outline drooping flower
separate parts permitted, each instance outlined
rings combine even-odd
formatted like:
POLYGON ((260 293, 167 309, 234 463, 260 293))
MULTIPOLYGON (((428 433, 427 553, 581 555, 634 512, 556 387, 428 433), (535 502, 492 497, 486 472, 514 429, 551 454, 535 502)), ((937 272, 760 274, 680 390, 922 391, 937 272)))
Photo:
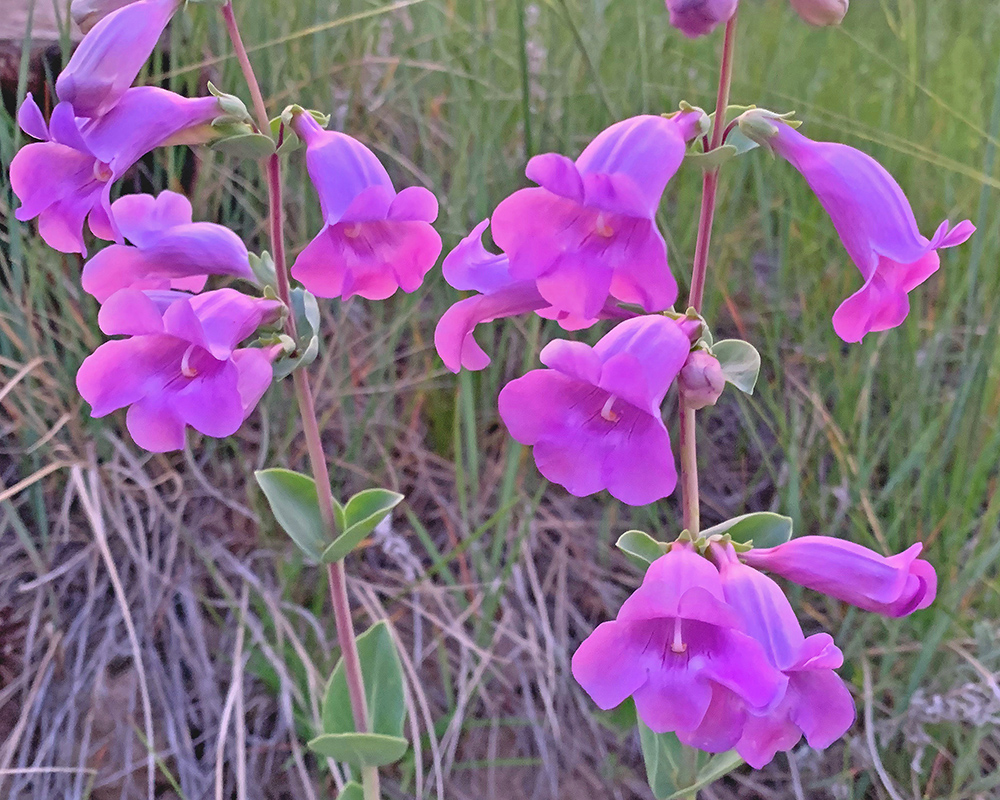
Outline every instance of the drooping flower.
POLYGON ((670 16, 670 24, 679 30, 686 36, 690 38, 700 37, 709 33, 719 25, 727 22, 734 14, 738 5, 738 0, 666 0, 666 6, 670 16))
POLYGON ((48 245, 59 251, 87 253, 83 238, 83 222, 89 216, 90 230, 99 238, 123 241, 111 213, 110 188, 139 158, 159 146, 204 142, 204 127, 222 112, 215 97, 187 98, 156 87, 140 87, 128 90, 113 110, 103 117, 89 121, 75 117, 73 106, 65 102, 57 104, 47 127, 38 107, 29 94, 18 113, 19 124, 27 134, 42 141, 26 145, 14 157, 10 166, 11 186, 22 204, 15 212, 16 219, 25 221, 38 217, 39 233, 48 245))
POLYGON ((679 385, 682 393, 684 405, 688 408, 698 410, 715 404, 725 389, 725 376, 719 361, 716 357, 703 350, 694 350, 690 354, 679 375, 679 385))
POLYGON ((837 25, 841 23, 849 10, 849 0, 791 0, 791 5, 803 20, 809 24, 819 26, 837 25))
POLYGON ((740 124, 743 131, 789 161, 805 178, 830 217, 849 255, 862 274, 864 286, 840 305, 833 317, 834 330, 847 342, 859 342, 868 332, 885 330, 901 325, 909 311, 909 293, 938 270, 940 262, 937 250, 958 245, 966 241, 976 229, 968 219, 953 228, 943 221, 930 241, 921 234, 909 203, 898 184, 886 170, 867 154, 842 144, 810 140, 788 125, 758 109, 742 114, 740 124))
MULTIPOLYGON (((456 374, 463 368, 477 370, 485 368, 491 359, 473 338, 474 329, 478 324, 530 312, 554 319, 566 330, 576 330, 590 326, 596 320, 581 320, 555 310, 542 296, 533 280, 516 280, 511 277, 508 257, 503 254, 492 254, 482 245, 482 236, 490 221, 485 219, 445 257, 442 269, 446 281, 455 289, 477 291, 477 295, 458 301, 443 314, 435 330, 435 346, 446 366, 456 374)), ((633 315, 608 301, 600 314, 601 318, 627 318, 633 315)))
POLYGON ((519 190, 498 205, 492 219, 494 240, 510 259, 509 274, 514 281, 534 281, 540 294, 556 311, 583 320, 596 320, 610 295, 620 301, 639 305, 647 312, 665 310, 676 300, 677 287, 668 265, 665 244, 654 220, 665 186, 683 161, 686 143, 704 130, 708 120, 702 110, 686 111, 669 118, 648 115, 630 118, 611 126, 594 139, 575 162, 554 152, 530 159, 525 174, 540 187, 519 190))
POLYGON ((56 90, 59 99, 72 105, 77 116, 89 118, 103 116, 116 105, 135 80, 140 70, 151 54, 161 34, 172 16, 182 4, 184 0, 140 0, 112 11, 98 21, 84 38, 57 79, 56 90))
POLYGON ((119 408, 129 407, 126 419, 128 430, 138 445, 154 453, 183 448, 186 425, 214 438, 235 434, 273 380, 272 362, 281 348, 236 347, 263 324, 276 318, 283 306, 277 301, 249 297, 229 288, 193 295, 124 289, 111 296, 102 308, 98 323, 106 334, 130 337, 104 343, 84 361, 77 375, 77 386, 84 399, 91 404, 93 417, 104 416, 119 408))
POLYGON ((771 761, 777 752, 789 750, 796 745, 804 734, 811 748, 823 750, 846 733, 855 719, 855 706, 850 693, 834 670, 842 665, 843 655, 826 632, 805 637, 786 596, 774 581, 752 568, 740 563, 731 545, 712 544, 711 551, 718 564, 725 599, 740 615, 745 631, 762 645, 771 664, 788 677, 788 687, 781 702, 765 714, 750 712, 745 717, 742 733, 736 745, 737 752, 754 768, 759 769, 771 761))
POLYGON ((386 299, 399 288, 406 292, 414 291, 434 264, 441 250, 441 239, 431 225, 438 213, 438 202, 431 192, 421 187, 407 187, 397 194, 388 174, 374 153, 357 140, 343 133, 324 130, 309 113, 299 111, 293 115, 292 127, 305 143, 307 167, 320 201, 325 226, 295 260, 291 274, 316 296, 348 298, 355 295, 375 300, 386 299))
POLYGON ((112 204, 111 211, 121 233, 131 244, 107 246, 85 263, 82 275, 82 288, 102 303, 117 291, 124 288, 147 289, 183 289, 197 292, 203 288, 208 275, 227 275, 253 281, 246 247, 237 235, 223 226, 206 222, 192 222, 192 206, 185 196, 164 190, 156 197, 144 194, 124 196, 112 204))
POLYGON ((755 568, 767 570, 803 586, 828 595, 866 610, 892 617, 900 617, 929 606, 936 596, 937 584, 936 572, 930 563, 918 558, 923 544, 916 543, 903 552, 888 558, 853 542, 825 536, 804 536, 772 548, 751 550, 742 556, 745 562, 755 568))
POLYGON ((506 385, 499 395, 499 413, 514 439, 532 447, 536 465, 544 477, 565 487, 572 495, 585 496, 606 488, 614 497, 630 505, 643 505, 668 496, 676 486, 676 471, 668 434, 659 410, 668 389, 686 360, 692 344, 681 325, 665 316, 641 316, 620 323, 593 347, 580 342, 553 340, 541 352, 540 359, 549 369, 534 370, 506 385))
POLYGON ((572 674, 601 709, 612 709, 631 695, 640 719, 655 733, 701 731, 701 742, 708 750, 719 751, 731 748, 740 737, 747 707, 764 713, 780 701, 788 681, 768 660, 761 645, 743 631, 738 613, 725 601, 719 572, 688 543, 675 543, 665 556, 652 562, 639 589, 625 601, 615 620, 599 625, 572 657, 572 674))

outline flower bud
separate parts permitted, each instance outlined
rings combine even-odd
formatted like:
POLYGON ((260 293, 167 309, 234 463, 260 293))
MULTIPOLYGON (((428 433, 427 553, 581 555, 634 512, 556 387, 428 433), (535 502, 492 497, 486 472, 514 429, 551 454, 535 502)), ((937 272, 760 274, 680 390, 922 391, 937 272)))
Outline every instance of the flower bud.
POLYGON ((690 38, 695 38, 709 33, 720 24, 728 21, 736 11, 738 0, 666 0, 666 6, 670 15, 670 24, 681 31, 684 35, 690 38))
POLYGON ((113 11, 130 4, 136 0, 73 0, 70 10, 73 19, 78 28, 86 35, 98 22, 113 11))
POLYGON ((820 26, 839 25, 842 21, 849 9, 849 0, 790 0, 792 7, 804 21, 811 25, 820 26))
POLYGON ((703 350, 694 350, 689 356, 679 375, 679 383, 685 408, 696 410, 715 404, 725 388, 725 377, 718 359, 703 350))

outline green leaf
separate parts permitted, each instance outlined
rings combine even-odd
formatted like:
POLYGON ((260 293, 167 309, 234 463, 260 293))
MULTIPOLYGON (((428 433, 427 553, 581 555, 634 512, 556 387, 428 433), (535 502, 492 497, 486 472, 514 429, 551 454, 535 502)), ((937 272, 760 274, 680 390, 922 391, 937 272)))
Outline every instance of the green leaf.
POLYGON ((727 381, 735 386, 746 394, 753 394, 761 366, 761 358, 756 349, 748 342, 730 339, 715 342, 711 349, 713 354, 719 361, 727 381))
POLYGON ((699 790, 711 784, 720 779, 744 763, 743 759, 734 751, 715 754, 704 767, 698 772, 695 783, 670 795, 666 800, 675 800, 692 796, 699 790))
POLYGON ((353 496, 343 509, 343 524, 339 529, 344 531, 322 554, 323 563, 333 563, 345 557, 387 516, 396 505, 404 499, 403 495, 384 489, 368 489, 353 496))
POLYGON ((323 734, 308 742, 308 747, 321 755, 358 766, 374 766, 379 767, 394 763, 404 756, 410 743, 404 738, 371 733, 344 733, 342 734, 323 734))
POLYGON ((294 315, 298 340, 295 351, 290 355, 277 359, 273 366, 273 373, 276 380, 287 376, 296 369, 305 367, 312 363, 318 355, 319 345, 320 313, 318 303, 314 295, 300 287, 291 291, 292 311, 294 315))
POLYGON ((707 152, 690 151, 685 154, 686 160, 700 167, 704 170, 708 171, 717 169, 730 160, 738 154, 737 148, 727 143, 707 152))
POLYGON ((276 268, 273 259, 268 252, 264 251, 258 256, 253 253, 249 253, 249 263, 252 271, 255 277, 261 286, 277 287, 276 268))
POLYGON ((221 138, 212 143, 212 148, 241 158, 252 160, 261 160, 274 154, 275 148, 273 140, 268 136, 257 133, 245 133, 221 138))
POLYGON ((614 708, 606 711, 598 710, 593 712, 595 719, 602 725, 620 736, 631 734, 635 729, 637 722, 637 717, 634 703, 631 697, 627 699, 614 708))
POLYGON ((337 797, 337 800, 364 800, 363 786, 355 782, 350 782, 344 786, 344 788, 337 797))
POLYGON ((664 555, 669 548, 669 544, 658 542, 646 533, 636 530, 630 530, 621 535, 615 545, 625 553, 649 564, 664 555))
POLYGON ((340 748, 337 754, 330 753, 331 757, 357 764, 381 766, 399 759, 405 753, 407 745, 403 732, 405 713, 404 677, 401 663, 387 623, 381 620, 358 638, 357 646, 371 721, 372 734, 356 734, 343 661, 339 661, 329 681, 322 705, 322 717, 323 735, 312 741, 310 747, 325 754, 319 747, 340 748), (363 742, 355 737, 373 736, 380 736, 378 740, 370 739, 363 742), (342 737, 330 740, 330 735, 342 737), (392 756, 390 761, 380 760, 392 756))
POLYGON ((255 476, 280 526, 309 557, 316 561, 321 561, 323 551, 327 546, 328 536, 321 518, 315 482, 309 477, 290 470, 274 468, 255 472, 255 476))
POLYGON ((647 780, 657 800, 663 800, 677 796, 679 775, 684 763, 683 745, 673 733, 655 734, 640 720, 638 724, 640 735, 640 740, 647 773, 647 780))
POLYGON ((771 512, 756 512, 737 517, 702 531, 701 536, 707 538, 715 535, 728 534, 734 542, 751 543, 757 548, 773 547, 788 541, 792 537, 793 519, 771 512))

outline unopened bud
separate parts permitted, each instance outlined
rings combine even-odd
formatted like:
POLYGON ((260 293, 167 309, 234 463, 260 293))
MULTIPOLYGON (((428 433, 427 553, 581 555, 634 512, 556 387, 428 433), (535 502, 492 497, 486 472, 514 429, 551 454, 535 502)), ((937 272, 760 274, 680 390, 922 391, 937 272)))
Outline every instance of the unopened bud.
POLYGON ((71 15, 78 28, 86 35, 99 21, 112 12, 137 0, 73 0, 70 9, 71 15))
POLYGON ((738 0, 666 0, 666 6, 670 15, 670 24, 690 38, 698 37, 709 33, 717 26, 728 21, 734 13, 738 4, 738 0))
POLYGON ((821 26, 839 25, 849 10, 849 0, 790 0, 791 4, 794 9, 804 21, 812 25, 821 26))
POLYGON ((695 350, 689 356, 679 375, 679 384, 685 408, 696 410, 715 404, 725 388, 725 377, 718 359, 703 350, 695 350))

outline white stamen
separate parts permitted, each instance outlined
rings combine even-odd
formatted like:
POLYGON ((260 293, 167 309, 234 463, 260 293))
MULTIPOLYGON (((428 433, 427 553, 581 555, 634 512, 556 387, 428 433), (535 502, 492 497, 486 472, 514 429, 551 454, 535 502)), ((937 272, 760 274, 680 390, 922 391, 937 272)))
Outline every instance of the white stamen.
POLYGON ((191 378, 197 376, 198 370, 190 365, 190 357, 195 348, 195 344, 191 344, 183 354, 181 364, 181 372, 184 377, 191 378))
POLYGON ((109 165, 100 161, 95 161, 93 168, 93 174, 96 180, 103 182, 107 182, 113 177, 113 173, 109 165))
POLYGON ((595 223, 595 230, 598 235, 605 238, 611 238, 614 234, 614 230, 605 218, 603 213, 599 213, 595 223))
POLYGON ((681 654, 687 651, 687 644, 682 641, 681 632, 681 619, 677 616, 674 623, 673 640, 670 647, 671 651, 676 654, 681 654))
POLYGON ((619 415, 613 410, 613 406, 617 398, 615 395, 610 395, 607 400, 602 409, 601 416, 606 420, 613 423, 618 421, 619 415))
POLYGON ((353 239, 358 237, 361 233, 362 228, 360 223, 355 223, 344 228, 344 235, 349 238, 353 239))

